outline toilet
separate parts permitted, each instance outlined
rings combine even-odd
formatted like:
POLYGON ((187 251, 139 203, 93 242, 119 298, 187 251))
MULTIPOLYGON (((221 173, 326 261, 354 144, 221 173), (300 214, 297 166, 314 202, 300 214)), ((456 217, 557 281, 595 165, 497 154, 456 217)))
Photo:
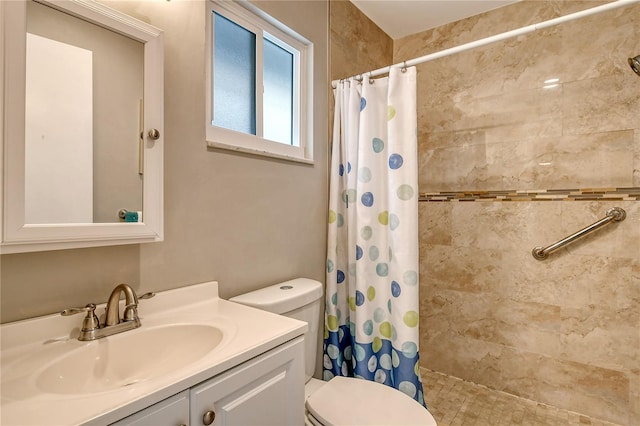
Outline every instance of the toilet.
POLYGON ((228 300, 238 303, 304 321, 308 323, 309 329, 305 336, 305 373, 306 425, 322 426, 371 425, 409 425, 436 426, 435 420, 427 410, 412 398, 397 390, 383 384, 356 378, 337 376, 327 382, 312 377, 315 369, 320 327, 321 314, 320 310, 323 293, 322 284, 314 279, 298 278, 234 297, 228 300))

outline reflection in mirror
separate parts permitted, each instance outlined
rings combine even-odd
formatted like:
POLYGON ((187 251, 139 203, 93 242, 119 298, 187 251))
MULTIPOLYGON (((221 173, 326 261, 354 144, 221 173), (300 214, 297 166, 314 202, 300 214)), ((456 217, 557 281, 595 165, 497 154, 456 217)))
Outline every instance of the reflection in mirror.
POLYGON ((0 68, 4 70, 2 98, 0 105, 2 145, 0 166, 3 183, 0 193, 0 254, 163 241, 163 198, 164 36, 161 30, 94 0, 0 0, 1 41, 0 68))
POLYGON ((118 210, 142 211, 141 128, 144 64, 144 44, 133 39, 34 1, 27 1, 27 31, 25 133, 25 223, 30 224, 119 222, 118 210))

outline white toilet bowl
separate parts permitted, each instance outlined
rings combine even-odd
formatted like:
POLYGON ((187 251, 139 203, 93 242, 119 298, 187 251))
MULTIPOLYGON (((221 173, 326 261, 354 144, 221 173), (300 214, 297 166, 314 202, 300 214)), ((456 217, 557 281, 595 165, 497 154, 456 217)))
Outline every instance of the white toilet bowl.
POLYGON ((408 426, 412 425, 429 426, 437 426, 436 421, 426 409, 413 399, 403 393, 388 386, 374 382, 355 378, 337 376, 328 382, 317 381, 324 385, 313 384, 315 390, 306 398, 306 424, 316 426, 346 426, 389 425, 408 426))
POLYGON ((335 377, 327 382, 312 378, 317 352, 318 333, 320 332, 322 284, 314 280, 299 278, 231 298, 235 302, 305 321, 309 324, 309 330, 305 336, 305 357, 306 383, 305 387, 306 413, 305 423, 310 426, 330 426, 403 425, 436 426, 436 422, 429 412, 419 403, 402 392, 388 386, 362 379, 343 377, 335 377))

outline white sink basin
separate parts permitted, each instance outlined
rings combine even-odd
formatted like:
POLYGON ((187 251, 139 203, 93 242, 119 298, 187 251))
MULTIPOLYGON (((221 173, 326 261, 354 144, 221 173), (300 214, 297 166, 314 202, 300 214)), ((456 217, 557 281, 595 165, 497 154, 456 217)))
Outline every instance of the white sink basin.
POLYGON ((72 351, 48 365, 37 376, 35 382, 37 388, 44 392, 59 394, 84 394, 104 392, 129 386, 142 381, 170 373, 201 359, 220 344, 224 333, 213 325, 191 324, 175 324, 134 330, 89 342, 83 346, 72 351))

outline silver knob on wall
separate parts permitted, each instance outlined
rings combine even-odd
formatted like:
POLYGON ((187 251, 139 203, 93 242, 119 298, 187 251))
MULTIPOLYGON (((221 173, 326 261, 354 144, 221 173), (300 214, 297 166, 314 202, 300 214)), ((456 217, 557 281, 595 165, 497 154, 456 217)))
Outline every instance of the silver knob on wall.
POLYGON ((148 131, 148 135, 150 139, 154 140, 158 140, 160 137, 160 132, 156 129, 151 129, 148 131))

